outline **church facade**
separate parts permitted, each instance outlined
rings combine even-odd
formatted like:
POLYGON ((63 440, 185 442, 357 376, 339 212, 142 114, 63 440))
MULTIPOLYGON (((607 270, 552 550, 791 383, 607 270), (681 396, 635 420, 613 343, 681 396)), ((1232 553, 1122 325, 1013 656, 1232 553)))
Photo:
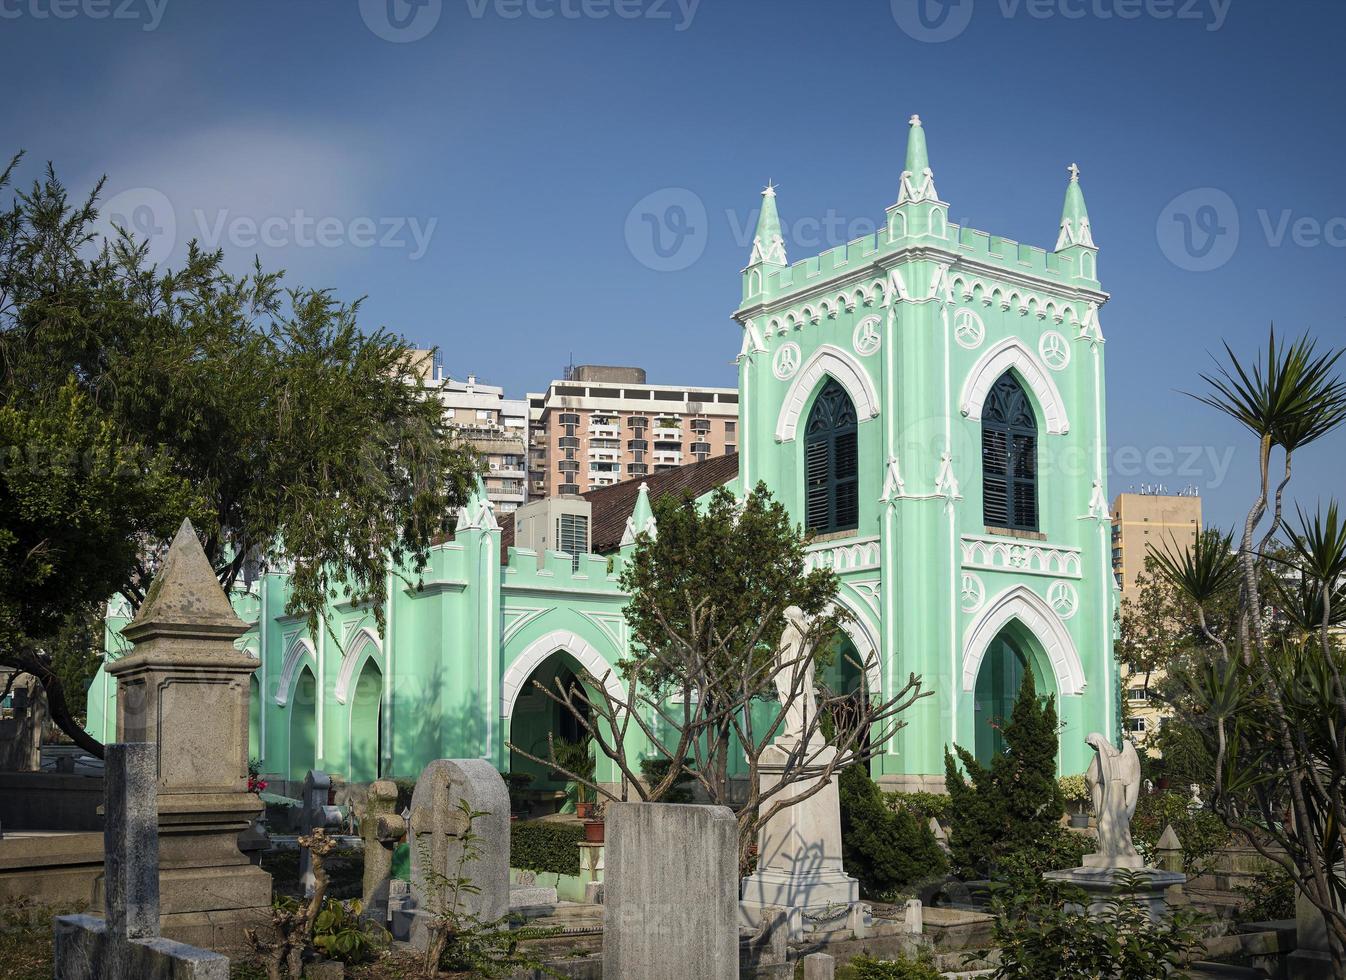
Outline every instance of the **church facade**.
MULTIPOLYGON (((913 116, 897 197, 880 232, 791 264, 787 259, 774 188, 765 191, 749 264, 742 272, 739 454, 592 493, 596 554, 577 557, 514 547, 480 490, 462 511, 453 540, 435 547, 420 590, 393 578, 381 634, 371 610, 334 603, 316 636, 285 612, 286 575, 270 572, 233 599, 250 630, 238 642, 260 659, 252 696, 252 755, 272 778, 297 779, 314 766, 360 781, 383 775, 413 777, 435 757, 481 757, 508 771, 546 772, 511 753, 506 743, 540 748, 549 732, 568 738, 567 719, 531 685, 565 672, 603 674, 629 650, 618 576, 639 532, 652 528, 650 495, 727 485, 734 493, 763 482, 812 536, 808 562, 836 570, 848 619, 843 640, 875 668, 851 682, 879 695, 899 689, 914 672, 934 694, 907 711, 906 726, 871 764, 872 775, 891 786, 942 790, 944 748, 955 742, 989 758, 1025 671, 1032 671, 1040 694, 1055 694, 1062 723, 1060 771, 1083 772, 1091 731, 1118 734, 1120 707, 1113 643, 1115 596, 1106 482, 1104 361, 1098 257, 1076 168, 1071 168, 1055 249, 1042 249, 953 224, 936 187, 921 121, 913 116)), ((115 691, 101 671, 89 693, 89 730, 102 740, 115 738, 115 691)), ((109 656, 118 656, 125 617, 113 608, 108 625, 109 656)))

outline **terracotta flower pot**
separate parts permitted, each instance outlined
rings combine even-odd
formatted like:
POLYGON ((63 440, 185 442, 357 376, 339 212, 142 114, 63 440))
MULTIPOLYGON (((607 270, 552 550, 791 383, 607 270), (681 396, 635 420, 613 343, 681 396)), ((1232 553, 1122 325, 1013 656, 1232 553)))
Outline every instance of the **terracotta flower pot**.
POLYGON ((604 822, 601 820, 587 820, 585 823, 585 842, 597 844, 604 842, 604 822))
POLYGON ((588 820, 592 818, 594 806, 593 802, 576 802, 576 815, 579 820, 588 820))

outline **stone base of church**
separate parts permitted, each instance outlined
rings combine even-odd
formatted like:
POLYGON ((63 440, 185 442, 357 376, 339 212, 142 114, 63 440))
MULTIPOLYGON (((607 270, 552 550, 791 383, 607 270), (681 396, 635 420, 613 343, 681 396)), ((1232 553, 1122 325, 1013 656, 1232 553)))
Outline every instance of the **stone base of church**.
POLYGON ((1122 900, 1131 901, 1146 907, 1153 922, 1169 917, 1171 907, 1181 895, 1181 887, 1187 879, 1185 874, 1144 867, 1134 871, 1126 869, 1081 867, 1073 869, 1044 873, 1044 879, 1063 883, 1081 889, 1087 896, 1086 911, 1092 916, 1104 916, 1111 913, 1114 901, 1122 900), (1125 875, 1134 875, 1135 889, 1124 886, 1125 875))

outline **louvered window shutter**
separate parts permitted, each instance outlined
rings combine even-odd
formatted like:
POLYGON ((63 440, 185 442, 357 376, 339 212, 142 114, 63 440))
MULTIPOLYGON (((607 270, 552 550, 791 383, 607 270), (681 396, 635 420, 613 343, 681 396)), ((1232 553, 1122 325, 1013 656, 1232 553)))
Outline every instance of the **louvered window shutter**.
POLYGON ((1007 371, 993 386, 983 409, 982 424, 983 498, 984 521, 987 525, 1020 530, 1038 530, 1037 427, 1031 403, 1021 385, 1012 372, 1007 371))
POLYGON ((853 403, 841 385, 830 378, 814 403, 805 428, 805 493, 806 529, 820 533, 858 528, 859 506, 858 481, 858 442, 857 419, 853 403))

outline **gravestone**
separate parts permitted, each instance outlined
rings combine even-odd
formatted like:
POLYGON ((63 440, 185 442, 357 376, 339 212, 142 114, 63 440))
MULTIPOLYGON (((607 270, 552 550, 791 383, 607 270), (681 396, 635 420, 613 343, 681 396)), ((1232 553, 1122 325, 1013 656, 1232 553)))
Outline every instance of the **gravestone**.
MULTIPOLYGON (((328 830, 339 827, 342 821, 342 814, 339 807, 328 804, 331 782, 328 773, 320 770, 309 770, 305 777, 302 788, 300 818, 300 837, 308 836, 318 829, 328 830)), ((299 878, 306 898, 312 896, 316 885, 309 848, 300 846, 299 878)))
POLYGON ((390 780, 379 780, 370 784, 360 830, 364 841, 363 899, 364 916, 382 924, 387 922, 390 884, 392 873, 393 852, 396 845, 406 834, 406 820, 395 811, 398 792, 396 784, 390 780))
POLYGON ((803 957, 803 980, 834 980, 835 974, 835 961, 833 957, 825 953, 813 953, 803 957))
POLYGON ((57 980, 229 980, 229 959, 222 955, 160 938, 157 794, 158 747, 151 743, 108 744, 105 759, 104 889, 106 918, 84 915, 58 916, 54 922, 54 975, 57 980))
POLYGON ((606 808, 606 876, 604 882, 603 976, 633 980, 733 980, 739 976, 739 939, 737 898, 738 836, 736 819, 727 807, 714 806, 612 802, 606 808))
MULTIPOLYGON (((415 949, 428 949, 435 920, 448 911, 471 916, 484 924, 498 921, 509 912, 509 800, 505 781, 492 765, 482 760, 438 760, 429 764, 418 779, 412 798, 408 826, 411 859, 413 904, 408 933, 415 949), (446 908, 448 890, 434 879, 435 874, 451 879, 470 878, 475 891, 459 893, 457 910, 446 908), (469 821, 466 810, 482 814, 469 821), (468 841, 469 831, 479 839, 468 841), (464 861, 465 847, 471 850, 464 861)), ((402 930, 395 923, 394 934, 402 930)))
POLYGON ((135 619, 121 631, 134 646, 131 652, 108 665, 107 673, 117 681, 117 726, 120 742, 154 742, 158 748, 157 779, 162 933, 178 940, 217 950, 247 949, 244 928, 270 926, 271 878, 239 850, 237 840, 263 808, 259 799, 247 791, 249 681, 259 662, 233 643, 245 630, 217 581, 190 523, 183 521, 135 619))

